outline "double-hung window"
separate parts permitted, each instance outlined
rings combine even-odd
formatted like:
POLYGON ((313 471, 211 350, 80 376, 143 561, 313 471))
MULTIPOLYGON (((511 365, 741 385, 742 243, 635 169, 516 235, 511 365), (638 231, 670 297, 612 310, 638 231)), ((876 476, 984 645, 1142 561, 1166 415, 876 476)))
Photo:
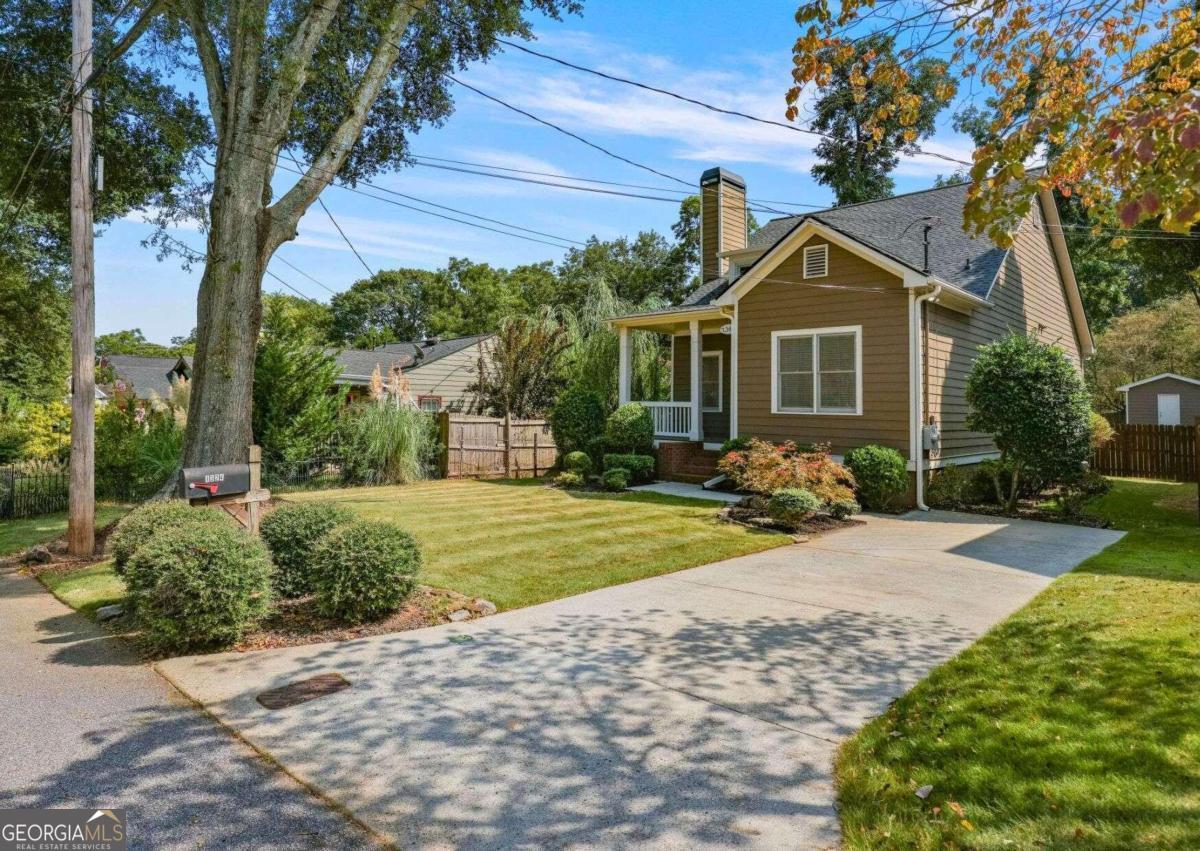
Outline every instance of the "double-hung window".
POLYGON ((861 326, 772 332, 772 413, 855 415, 862 413, 861 366, 861 326))

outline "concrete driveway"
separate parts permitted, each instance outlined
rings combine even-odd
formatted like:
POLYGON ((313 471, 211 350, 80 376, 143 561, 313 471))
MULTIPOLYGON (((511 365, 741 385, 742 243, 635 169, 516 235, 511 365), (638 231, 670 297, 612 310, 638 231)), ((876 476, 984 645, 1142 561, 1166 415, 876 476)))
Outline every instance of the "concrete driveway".
POLYGON ((935 512, 898 518, 869 517, 866 523, 813 541, 582 595, 474 622, 337 644, 171 660, 158 665, 164 674, 256 746, 405 848, 824 848, 839 842, 831 771, 836 745, 924 676, 1073 566, 1121 537, 1109 531, 935 512), (270 712, 254 701, 256 693, 288 682, 333 670, 351 680, 351 689, 290 708, 270 712))

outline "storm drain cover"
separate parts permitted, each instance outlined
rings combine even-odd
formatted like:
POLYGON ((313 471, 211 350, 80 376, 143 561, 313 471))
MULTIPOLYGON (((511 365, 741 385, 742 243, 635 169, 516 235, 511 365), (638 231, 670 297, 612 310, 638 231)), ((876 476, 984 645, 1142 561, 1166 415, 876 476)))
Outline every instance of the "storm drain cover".
POLYGON ((450 636, 448 640, 453 643, 466 643, 474 640, 473 636, 460 634, 456 635, 450 636))
POLYGON ((329 673, 294 682, 281 687, 263 692, 256 697, 257 701, 267 709, 276 710, 296 705, 349 688, 351 684, 338 673, 329 673))

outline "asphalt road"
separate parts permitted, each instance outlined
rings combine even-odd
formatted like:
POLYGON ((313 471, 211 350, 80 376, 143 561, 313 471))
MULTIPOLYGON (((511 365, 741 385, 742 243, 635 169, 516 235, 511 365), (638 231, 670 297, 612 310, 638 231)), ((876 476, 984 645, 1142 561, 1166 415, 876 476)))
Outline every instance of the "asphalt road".
POLYGON ((379 847, 371 836, 328 806, 196 708, 130 652, 125 644, 58 602, 33 579, 9 572, 0 573, 0 808, 125 808, 131 849, 351 849, 379 847))

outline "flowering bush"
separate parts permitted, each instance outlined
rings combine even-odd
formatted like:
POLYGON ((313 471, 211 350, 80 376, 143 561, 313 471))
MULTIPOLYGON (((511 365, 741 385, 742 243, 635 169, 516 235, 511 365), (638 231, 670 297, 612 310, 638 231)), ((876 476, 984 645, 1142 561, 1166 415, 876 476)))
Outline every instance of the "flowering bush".
POLYGON ((831 459, 827 446, 820 446, 804 451, 791 441, 777 445, 754 438, 745 450, 730 451, 723 456, 718 465, 719 470, 728 476, 740 489, 770 495, 779 490, 791 488, 807 490, 816 496, 826 505, 844 501, 853 501, 856 482, 849 470, 831 459))

